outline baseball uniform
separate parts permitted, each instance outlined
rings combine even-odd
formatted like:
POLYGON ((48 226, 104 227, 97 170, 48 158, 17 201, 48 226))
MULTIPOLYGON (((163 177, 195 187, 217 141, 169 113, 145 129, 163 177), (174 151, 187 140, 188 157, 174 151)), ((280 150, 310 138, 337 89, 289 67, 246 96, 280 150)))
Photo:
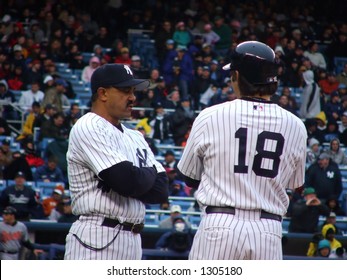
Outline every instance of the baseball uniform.
MULTIPOLYGON (((31 241, 29 241, 29 237, 27 228, 24 223, 15 220, 14 224, 9 224, 4 222, 0 222, 0 260, 18 260, 19 258, 20 252, 23 245, 32 249, 31 241)), ((12 207, 8 207, 3 211, 8 214, 12 207)), ((16 212, 14 208, 12 213, 10 214, 14 214, 16 212)))
POLYGON ((145 204, 136 198, 122 196, 115 191, 104 192, 98 187, 99 181, 98 174, 102 171, 121 162, 128 161, 132 162, 135 167, 150 167, 155 166, 158 172, 165 172, 163 166, 157 161, 141 133, 135 130, 129 129, 122 125, 120 129, 95 113, 90 112, 81 117, 72 128, 69 140, 69 146, 67 154, 68 170, 73 214, 81 216, 72 226, 66 240, 66 248, 65 259, 141 259, 141 236, 130 231, 121 230, 120 226, 104 226, 105 221, 112 219, 117 220, 121 223, 143 224, 145 213, 145 204))
POLYGON ((178 164, 178 168, 186 176, 201 183, 195 193, 195 197, 205 210, 190 253, 189 259, 282 259, 281 244, 282 231, 280 219, 286 212, 289 202, 286 192, 287 187, 293 189, 303 185, 304 180, 307 132, 302 121, 287 111, 277 105, 265 100, 253 98, 243 98, 211 107, 202 111, 194 122, 191 133, 181 159, 178 164), (221 213, 206 213, 210 206, 215 207, 231 207, 233 214, 221 213), (264 216, 269 218, 260 218, 264 216))

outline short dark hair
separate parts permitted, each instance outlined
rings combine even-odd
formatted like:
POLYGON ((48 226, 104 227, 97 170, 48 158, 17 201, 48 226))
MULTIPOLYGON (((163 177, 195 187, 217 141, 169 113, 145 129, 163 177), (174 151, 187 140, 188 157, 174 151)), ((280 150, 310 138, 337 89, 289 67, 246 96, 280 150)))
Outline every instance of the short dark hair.
POLYGON ((242 96, 246 95, 248 96, 261 95, 259 96, 269 95, 273 95, 277 92, 278 85, 277 83, 273 83, 261 85, 254 85, 250 83, 240 74, 239 75, 239 79, 238 84, 240 89, 241 95, 242 96))

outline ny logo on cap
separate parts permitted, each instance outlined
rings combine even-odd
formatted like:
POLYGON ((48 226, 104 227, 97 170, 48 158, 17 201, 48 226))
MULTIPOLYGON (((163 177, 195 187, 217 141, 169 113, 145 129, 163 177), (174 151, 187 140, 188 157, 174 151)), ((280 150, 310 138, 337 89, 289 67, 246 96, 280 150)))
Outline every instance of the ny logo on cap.
POLYGON ((129 66, 127 65, 123 65, 127 73, 127 74, 132 75, 133 75, 133 74, 129 66))

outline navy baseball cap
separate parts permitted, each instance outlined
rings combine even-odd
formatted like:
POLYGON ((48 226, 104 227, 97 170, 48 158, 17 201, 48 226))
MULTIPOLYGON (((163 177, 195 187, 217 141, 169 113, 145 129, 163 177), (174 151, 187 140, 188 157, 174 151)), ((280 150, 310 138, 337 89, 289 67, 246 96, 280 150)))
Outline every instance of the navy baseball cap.
POLYGON ((3 214, 16 214, 17 210, 13 207, 12 206, 8 206, 3 210, 3 214))
POLYGON ((96 92, 99 87, 116 87, 120 88, 129 87, 135 87, 135 90, 141 91, 149 87, 149 81, 144 79, 135 79, 133 75, 132 71, 128 65, 120 64, 104 64, 96 69, 93 73, 91 77, 91 86, 92 94, 96 92))

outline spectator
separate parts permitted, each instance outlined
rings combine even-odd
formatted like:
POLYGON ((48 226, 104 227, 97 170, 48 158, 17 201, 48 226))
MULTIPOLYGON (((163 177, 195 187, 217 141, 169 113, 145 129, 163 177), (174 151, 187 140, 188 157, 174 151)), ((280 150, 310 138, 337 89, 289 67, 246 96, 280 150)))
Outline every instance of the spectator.
POLYGON ((186 185, 183 181, 179 180, 174 180, 170 186, 169 187, 169 196, 186 197, 189 195, 185 192, 186 185))
POLYGON ((81 116, 81 111, 80 107, 78 103, 72 103, 69 110, 65 113, 65 116, 64 125, 68 130, 69 131, 81 116))
POLYGON ((33 126, 39 128, 41 128, 44 124, 45 122, 49 122, 55 113, 57 113, 56 107, 54 105, 50 104, 46 104, 43 108, 44 108, 44 111, 36 116, 33 126))
POLYGON ((294 58, 290 61, 289 65, 290 63, 289 67, 285 68, 285 70, 281 80, 284 86, 297 88, 301 86, 301 78, 299 72, 299 62, 297 58, 294 58))
POLYGON ((5 180, 14 180, 18 172, 22 172, 27 180, 29 181, 33 181, 33 178, 31 169, 28 163, 25 158, 25 155, 19 151, 14 151, 12 154, 12 160, 9 165, 6 166, 3 170, 3 176, 5 180))
POLYGON ((192 244, 193 236, 190 229, 187 225, 183 217, 182 216, 178 216, 174 218, 172 228, 167 232, 160 236, 155 245, 155 249, 166 250, 171 250, 177 252, 186 252, 190 250, 192 244))
POLYGON ((332 212, 336 214, 338 216, 346 216, 346 213, 342 208, 339 201, 335 195, 333 195, 327 198, 329 199, 326 200, 326 204, 330 210, 330 212, 332 212))
POLYGON ((308 50, 305 51, 304 54, 305 57, 309 58, 313 66, 314 67, 322 69, 326 69, 327 68, 327 64, 325 59, 322 53, 320 52, 319 51, 319 47, 317 42, 311 41, 308 46, 308 50))
POLYGON ((210 44, 209 45, 213 48, 211 49, 214 49, 215 44, 221 39, 219 35, 213 31, 212 26, 213 25, 209 24, 210 23, 204 25, 204 29, 202 35, 204 43, 210 44))
POLYGON ((91 77, 96 68, 98 68, 100 65, 100 59, 96 56, 92 56, 89 61, 89 65, 85 66, 82 71, 81 76, 81 80, 84 82, 89 84, 90 82, 91 77))
MULTIPOLYGON (((306 254, 308 257, 312 257, 317 256, 318 252, 318 245, 321 240, 324 239, 322 234, 321 232, 317 232, 315 233, 314 233, 310 242, 309 243, 309 247, 306 254)), ((330 249, 330 245, 329 243, 329 247, 330 249)))
POLYGON ((149 122, 150 127, 151 125, 151 130, 150 137, 157 141, 159 143, 167 143, 171 140, 170 134, 171 136, 169 117, 167 116, 163 106, 161 102, 157 102, 154 108, 154 115, 149 122))
MULTIPOLYGON (((324 226, 330 224, 328 225, 333 225, 334 227, 335 233, 341 235, 344 233, 337 227, 336 222, 336 213, 334 212, 330 212, 325 218, 325 220, 323 224, 322 223, 322 228, 323 230, 324 226)), ((329 207, 328 203, 327 206, 329 207)))
POLYGON ((347 57, 347 34, 345 30, 341 30, 337 35, 337 38, 329 45, 328 46, 325 53, 331 63, 330 67, 332 68, 334 66, 333 63, 334 57, 347 57))
POLYGON ((38 182, 58 182, 62 183, 66 182, 66 178, 65 180, 62 170, 58 167, 58 162, 56 158, 57 157, 52 156, 50 157, 49 157, 46 163, 47 164, 41 165, 43 166, 38 167, 33 175, 35 181, 38 182))
POLYGON ((10 147, 10 141, 6 139, 4 139, 0 148, 0 161, 1 171, 13 161, 11 148, 10 147))
POLYGON ((27 89, 27 85, 25 81, 24 68, 21 66, 17 65, 11 73, 9 79, 7 80, 8 84, 8 88, 11 90, 17 90, 15 91, 23 90, 27 89))
POLYGON ((347 156, 344 151, 344 150, 341 149, 340 140, 337 138, 335 138, 330 141, 330 145, 328 149, 324 152, 327 153, 332 161, 339 165, 343 165, 347 164, 347 156))
POLYGON ((326 78, 322 79, 318 81, 318 84, 324 94, 327 96, 331 95, 333 92, 337 91, 339 83, 337 80, 335 73, 331 72, 329 72, 326 74, 326 78))
POLYGON ((191 35, 186 29, 185 23, 182 21, 181 21, 176 24, 176 28, 173 34, 172 40, 173 39, 177 47, 183 47, 187 48, 192 39, 191 35))
POLYGON ((100 26, 98 31, 92 40, 92 44, 95 46, 97 44, 98 44, 103 48, 112 48, 113 44, 113 39, 112 33, 111 35, 108 28, 106 25, 102 25, 100 26))
POLYGON ((232 30, 226 23, 225 25, 224 18, 221 16, 217 15, 214 19, 214 24, 213 31, 218 35, 220 39, 216 42, 215 43, 215 50, 220 57, 225 57, 226 54, 232 43, 232 30))
POLYGON ((176 109, 177 107, 180 103, 180 94, 178 89, 174 88, 175 89, 172 89, 170 93, 165 97, 167 98, 163 101, 163 105, 165 109, 176 109))
POLYGON ((68 140, 63 138, 61 139, 57 138, 59 139, 55 139, 48 144, 45 150, 45 158, 49 158, 52 156, 56 158, 58 166, 62 171, 65 179, 67 180, 67 162, 66 155, 68 148, 68 140))
POLYGON ((333 120, 338 121, 340 120, 340 116, 342 115, 344 110, 341 103, 339 94, 337 91, 330 93, 330 100, 326 103, 324 107, 324 111, 326 114, 328 120, 333 120))
POLYGON ((25 152, 24 150, 25 156, 25 158, 28 164, 31 168, 36 168, 40 166, 44 165, 44 159, 40 156, 36 150, 33 142, 29 141, 27 141, 24 146, 25 148, 25 152))
POLYGON ((40 128, 40 135, 39 139, 41 140, 44 138, 65 139, 67 139, 69 131, 68 130, 64 125, 65 117, 63 113, 62 112, 58 112, 54 114, 50 120, 51 121, 44 122, 40 128))
POLYGON ((195 113, 192 109, 190 105, 190 100, 187 98, 182 98, 180 106, 178 106, 172 116, 172 128, 173 138, 176 146, 181 146, 185 139, 186 134, 190 129, 193 122, 195 118, 195 113))
POLYGON ((319 241, 317 247, 317 252, 316 256, 325 258, 329 258, 331 251, 330 242, 328 240, 324 239, 323 239, 319 241))
POLYGON ((21 96, 18 103, 19 106, 26 114, 30 112, 32 108, 33 102, 38 102, 40 105, 44 98, 44 94, 45 93, 40 90, 40 85, 38 81, 34 81, 31 83, 31 87, 29 90, 23 91, 22 92, 21 96))
POLYGON ((74 215, 72 212, 71 202, 71 198, 69 196, 65 196, 62 200, 63 208, 63 212, 61 216, 59 217, 57 221, 60 223, 71 223, 75 222, 78 218, 78 216, 74 215))
POLYGON ((25 173, 21 172, 17 172, 14 179, 14 184, 9 186, 1 192, 0 199, 0 203, 1 211, 3 211, 7 206, 11 206, 15 208, 17 212, 16 216, 18 220, 29 220, 35 212, 37 207, 37 203, 35 197, 35 193, 32 188, 25 185, 26 181, 25 173))
POLYGON ((297 116, 298 115, 296 110, 290 105, 288 96, 283 94, 279 97, 278 104, 279 106, 285 109, 293 114, 297 116))
POLYGON ((308 146, 306 159, 306 163, 310 165, 311 165, 317 161, 319 156, 321 152, 321 148, 320 144, 318 140, 314 138, 310 138, 308 141, 308 146))
POLYGON ((44 212, 44 215, 47 217, 51 214, 52 210, 62 201, 64 193, 64 187, 61 185, 57 185, 53 190, 51 196, 44 199, 43 198, 42 204, 44 212))
POLYGON ((27 116, 23 125, 21 134, 16 138, 16 141, 19 141, 22 145, 27 141, 31 141, 33 140, 34 128, 34 124, 35 120, 38 116, 40 113, 41 107, 39 102, 34 101, 32 104, 30 113, 27 116))
POLYGON ((318 227, 319 217, 322 215, 326 215, 329 213, 329 209, 323 204, 321 202, 316 195, 315 189, 311 187, 306 187, 303 194, 304 198, 299 200, 293 204, 292 214, 289 226, 289 232, 314 233, 318 231, 318 227))
POLYGON ((328 143, 332 141, 332 140, 336 138, 338 139, 340 138, 340 134, 337 121, 333 119, 328 121, 326 128, 323 132, 324 134, 324 142, 328 142, 328 143))
POLYGON ((17 119, 17 113, 16 113, 11 105, 6 105, 8 104, 15 103, 16 101, 16 99, 12 91, 10 91, 7 83, 6 80, 2 79, 1 81, 0 79, 0 100, 6 103, 2 105, 2 117, 7 120, 13 120, 17 119))
POLYGON ((178 171, 177 167, 178 161, 176 160, 174 151, 170 150, 167 150, 164 155, 164 159, 163 163, 162 163, 165 168, 173 168, 177 171, 178 171))
POLYGON ((175 48, 175 43, 172 39, 168 39, 166 42, 166 48, 164 53, 163 54, 162 62, 160 64, 160 68, 162 72, 162 74, 166 83, 170 87, 174 85, 174 76, 175 78, 174 69, 174 65, 175 59, 177 55, 177 52, 175 48))
POLYGON ((171 22, 168 20, 164 20, 162 23, 160 30, 154 34, 155 38, 155 45, 158 59, 160 66, 163 63, 166 52, 166 48, 167 40, 172 39, 173 34, 171 22))
POLYGON ((135 78, 140 79, 147 79, 149 75, 149 70, 142 65, 141 62, 141 57, 137 55, 133 55, 132 57, 131 55, 131 63, 130 67, 132 71, 135 78))
POLYGON ((45 95, 43 100, 41 104, 43 108, 44 107, 48 104, 54 105, 57 111, 59 112, 63 112, 64 108, 69 107, 70 107, 70 102, 68 98, 65 94, 68 87, 68 85, 66 81, 62 79, 56 79, 55 82, 55 86, 51 88, 49 88, 45 91, 45 95))
POLYGON ((313 71, 309 70, 308 70, 303 73, 303 77, 305 81, 306 85, 303 89, 302 98, 303 98, 302 103, 300 107, 300 116, 303 118, 312 118, 316 116, 321 111, 320 94, 320 89, 318 85, 314 80, 314 76, 313 71))
POLYGON ((34 59, 33 61, 29 63, 27 71, 25 71, 26 83, 27 84, 29 85, 35 82, 42 81, 43 77, 41 69, 41 61, 38 59, 34 59))
POLYGON ((25 224, 18 220, 17 219, 17 209, 11 206, 7 206, 2 212, 2 220, 0 223, 0 248, 1 246, 0 259, 3 260, 16 260, 20 259, 20 253, 22 248, 25 247, 33 251, 35 255, 43 252, 42 250, 34 249, 34 245, 30 242, 28 230, 25 224))
POLYGON ((329 241, 331 250, 335 250, 340 247, 342 247, 342 245, 340 241, 339 241, 335 238, 336 230, 334 225, 332 224, 325 224, 322 229, 322 233, 323 237, 329 241))
POLYGON ((314 187, 315 189, 316 196, 325 203, 326 200, 332 195, 339 197, 341 193, 342 189, 342 184, 341 173, 337 164, 331 160, 329 155, 324 152, 319 156, 318 161, 309 166, 306 171, 305 180, 307 184, 314 187))
POLYGON ((173 67, 174 71, 174 82, 179 86, 179 90, 182 98, 187 98, 189 95, 189 89, 190 89, 193 77, 193 61, 191 57, 187 52, 187 48, 185 47, 176 47, 177 55, 174 59, 173 67))
POLYGON ((76 43, 72 43, 70 46, 68 51, 66 55, 66 60, 69 65, 69 68, 74 69, 80 69, 82 70, 86 65, 86 64, 83 60, 83 56, 79 49, 78 44, 76 43))
POLYGON ((120 51, 120 55, 116 56, 114 63, 123 64, 130 66, 131 64, 131 60, 129 52, 129 49, 126 47, 122 47, 120 51))
MULTIPOLYGON (((170 208, 170 217, 167 217, 167 218, 160 221, 159 224, 159 228, 164 229, 172 229, 174 223, 174 219, 177 217, 179 217, 182 215, 182 211, 181 206, 180 206, 176 204, 172 204, 170 208)), ((188 227, 191 228, 191 226, 189 222, 187 220, 186 222, 188 227)))

